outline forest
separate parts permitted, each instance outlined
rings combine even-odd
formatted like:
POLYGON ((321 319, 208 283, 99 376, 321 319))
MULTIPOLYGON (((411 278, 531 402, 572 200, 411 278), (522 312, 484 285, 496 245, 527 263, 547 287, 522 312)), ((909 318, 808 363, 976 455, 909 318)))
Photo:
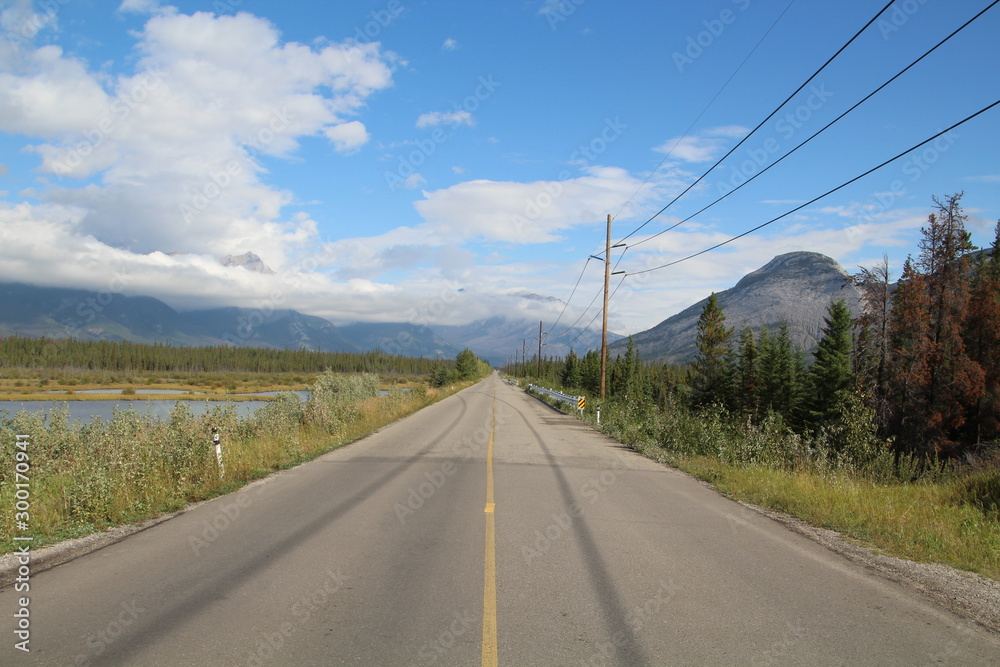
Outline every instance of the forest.
MULTIPOLYGON (((1000 223, 991 249, 983 252, 972 245, 960 193, 934 200, 934 209, 922 231, 918 257, 907 258, 898 282, 893 282, 887 257, 877 266, 862 269, 851 278, 862 294, 863 314, 855 319, 842 300, 830 303, 818 347, 808 353, 790 342, 786 328, 734 331, 712 294, 698 321, 697 358, 686 367, 642 362, 631 342, 626 353, 608 361, 606 392, 608 405, 621 404, 655 406, 657 410, 723 411, 727 418, 741 424, 780 423, 782 428, 805 437, 825 433, 832 448, 845 448, 846 426, 862 423, 869 439, 897 453, 950 460, 980 451, 997 441, 1000 422, 1000 253, 1000 223)), ((544 358, 504 370, 515 375, 529 374, 565 390, 600 395, 600 353, 594 349, 580 358, 572 351, 563 359, 544 358)))

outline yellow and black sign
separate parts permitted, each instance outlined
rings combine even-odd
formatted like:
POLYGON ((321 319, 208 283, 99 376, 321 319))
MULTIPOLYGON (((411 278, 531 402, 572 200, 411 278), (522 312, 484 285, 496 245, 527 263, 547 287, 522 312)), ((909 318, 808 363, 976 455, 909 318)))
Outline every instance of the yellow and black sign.
POLYGON ((578 400, 578 409, 581 410, 585 409, 586 403, 586 398, 584 397, 579 397, 578 400))

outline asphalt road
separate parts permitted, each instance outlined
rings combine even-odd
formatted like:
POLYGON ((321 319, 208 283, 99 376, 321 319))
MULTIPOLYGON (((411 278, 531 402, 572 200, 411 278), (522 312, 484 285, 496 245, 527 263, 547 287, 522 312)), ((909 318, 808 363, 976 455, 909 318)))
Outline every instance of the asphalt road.
POLYGON ((493 377, 363 440, 223 498, 216 499, 118 543, 30 577, 30 654, 15 649, 19 593, 8 587, 0 593, 1 665, 475 665, 497 663, 503 665, 849 665, 1000 664, 1000 643, 995 636, 762 516, 730 501, 683 474, 646 460, 493 377))

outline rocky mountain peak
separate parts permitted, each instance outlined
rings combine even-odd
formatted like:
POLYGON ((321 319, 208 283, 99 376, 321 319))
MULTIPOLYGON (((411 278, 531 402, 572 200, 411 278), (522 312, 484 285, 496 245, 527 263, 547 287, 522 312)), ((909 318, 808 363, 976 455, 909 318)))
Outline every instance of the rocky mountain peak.
POLYGON ((276 273, 268 267, 259 256, 249 251, 241 255, 227 255, 219 260, 221 265, 225 267, 241 267, 250 271, 267 275, 272 275, 276 273))

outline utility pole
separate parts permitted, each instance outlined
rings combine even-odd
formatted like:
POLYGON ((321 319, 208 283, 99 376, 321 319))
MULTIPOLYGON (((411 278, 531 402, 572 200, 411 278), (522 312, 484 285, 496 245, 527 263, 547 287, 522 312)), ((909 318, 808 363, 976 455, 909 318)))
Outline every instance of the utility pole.
POLYGON ((538 355, 538 378, 540 379, 542 375, 542 333, 543 323, 544 322, 540 321, 539 326, 539 332, 538 355))
POLYGON ((522 338, 522 354, 521 356, 522 360, 522 364, 523 376, 527 378, 526 354, 526 339, 522 338))
POLYGON ((606 392, 607 345, 608 312, 609 294, 610 266, 611 234, 611 227, 612 217, 609 213, 607 216, 607 225, 606 246, 604 258, 605 265, 604 278, 604 291, 603 308, 602 341, 600 372, 600 398, 603 403, 606 392))
MULTIPOLYGON (((605 398, 606 390, 607 352, 608 314, 610 274, 612 275, 610 268, 610 249, 626 245, 622 243, 611 246, 611 236, 612 214, 607 214, 607 225, 606 246, 604 256, 605 269, 604 282, 604 293, 601 354, 600 375, 600 398, 602 402, 605 398)), ((618 271, 615 275, 624 273, 624 271, 618 271)))

